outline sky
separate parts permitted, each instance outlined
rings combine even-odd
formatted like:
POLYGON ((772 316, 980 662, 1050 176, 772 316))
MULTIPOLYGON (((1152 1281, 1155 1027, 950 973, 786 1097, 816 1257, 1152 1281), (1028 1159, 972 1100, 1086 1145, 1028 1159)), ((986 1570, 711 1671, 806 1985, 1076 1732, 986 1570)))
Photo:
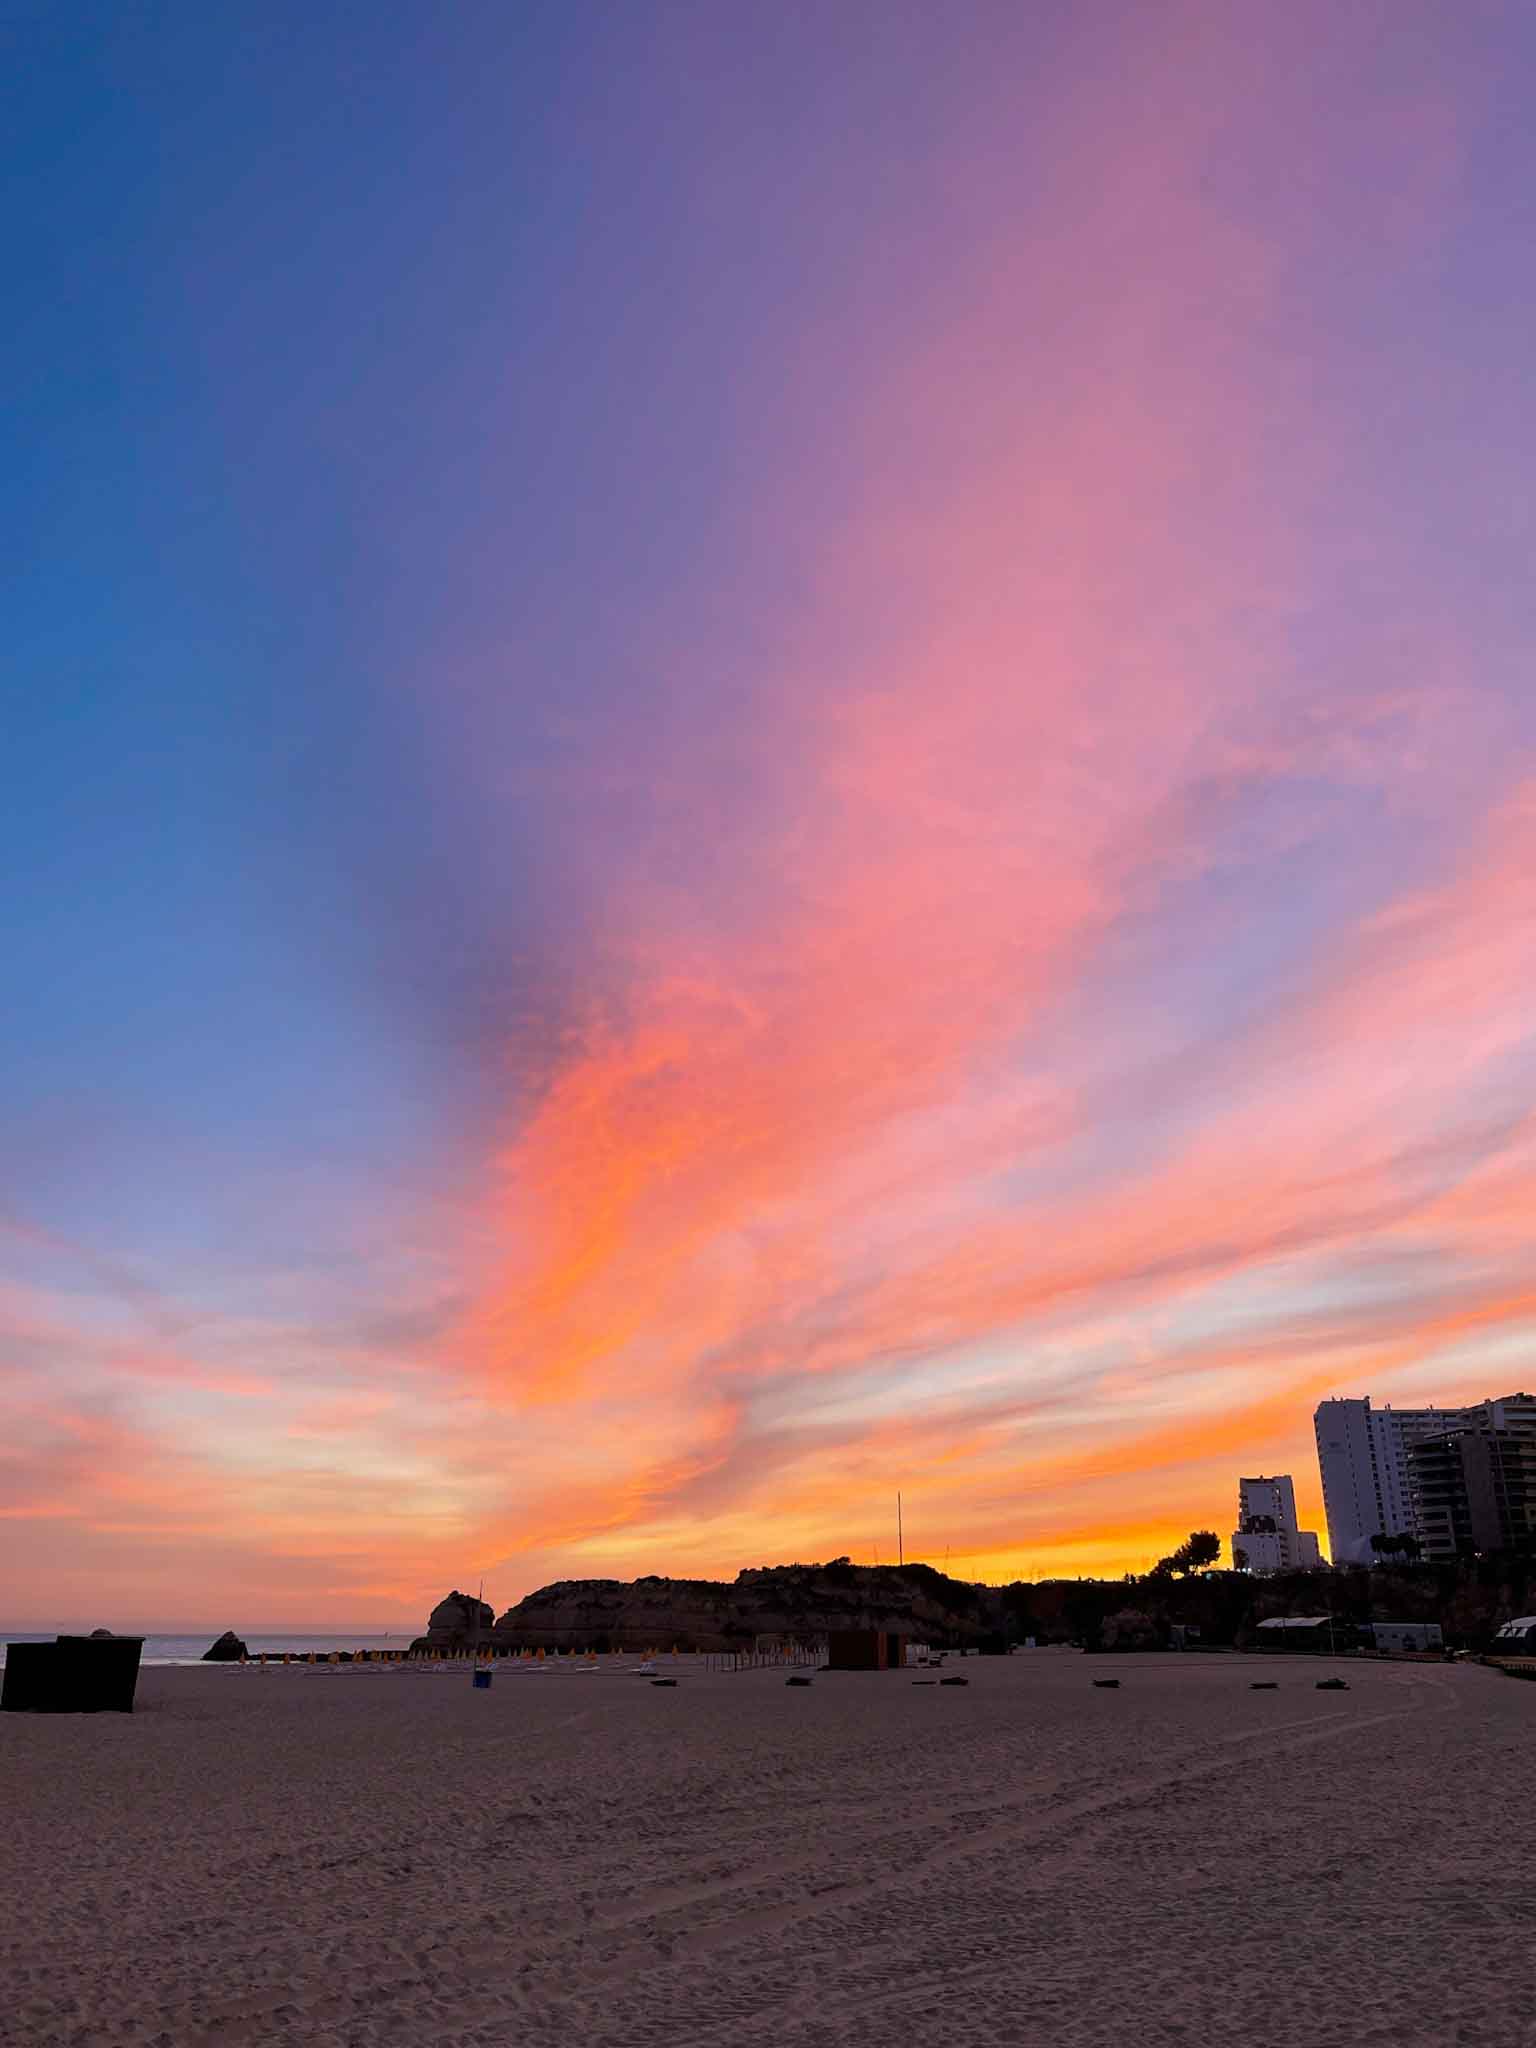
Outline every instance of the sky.
POLYGON ((895 1556, 899 1489, 907 1555, 986 1580, 1138 1570, 1197 1526, 1231 1530, 1240 1472, 1292 1471, 1305 1522, 1321 1527, 1311 1411, 1324 1394, 1450 1400, 1536 1388, 1536 589, 1532 561, 1536 15, 1496 0, 1181 4, 651 0, 635 7, 3 3, 4 664, 0 677, 0 1618, 18 1625, 417 1623, 448 1587, 483 1581, 498 1608, 548 1580, 895 1556))

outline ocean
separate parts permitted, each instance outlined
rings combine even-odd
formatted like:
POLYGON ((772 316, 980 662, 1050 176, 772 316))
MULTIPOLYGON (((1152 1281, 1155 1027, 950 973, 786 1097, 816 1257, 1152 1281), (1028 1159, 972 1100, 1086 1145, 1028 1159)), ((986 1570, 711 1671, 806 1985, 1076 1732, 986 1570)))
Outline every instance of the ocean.
MULTIPOLYGON (((242 1638, 251 1656, 284 1651, 327 1653, 333 1650, 387 1649, 404 1651, 421 1631, 400 1631, 388 1634, 357 1634, 340 1631, 322 1634, 292 1632, 273 1634, 244 1634, 242 1638)), ((175 1666, 197 1664, 220 1632, 216 1630, 197 1634, 146 1633, 141 1660, 142 1665, 175 1666)), ((4 1663, 5 1643, 46 1643, 54 1641, 57 1631, 33 1632, 14 1630, 0 1637, 0 1663, 4 1663)))

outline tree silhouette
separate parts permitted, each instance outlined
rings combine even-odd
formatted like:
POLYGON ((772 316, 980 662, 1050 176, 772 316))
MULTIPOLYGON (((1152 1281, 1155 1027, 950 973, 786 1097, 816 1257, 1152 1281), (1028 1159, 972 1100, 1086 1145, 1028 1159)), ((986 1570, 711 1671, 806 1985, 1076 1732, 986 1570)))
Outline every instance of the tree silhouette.
POLYGON ((1220 1558, 1220 1539, 1211 1531, 1194 1531, 1187 1540, 1168 1556, 1160 1560, 1154 1568, 1154 1575, 1166 1576, 1173 1571, 1187 1576, 1196 1571, 1209 1567, 1220 1558))

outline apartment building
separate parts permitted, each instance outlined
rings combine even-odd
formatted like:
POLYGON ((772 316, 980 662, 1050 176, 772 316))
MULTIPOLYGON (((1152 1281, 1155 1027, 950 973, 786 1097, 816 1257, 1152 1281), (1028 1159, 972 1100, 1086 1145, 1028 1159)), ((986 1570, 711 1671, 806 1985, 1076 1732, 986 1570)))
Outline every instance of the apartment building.
MULTIPOLYGON (((1451 1503, 1444 1489, 1451 1485, 1445 1452, 1427 1455, 1416 1479, 1409 1463, 1415 1446, 1468 1431, 1501 1434, 1518 1441, 1536 1441, 1536 1397, 1520 1393, 1462 1407, 1374 1408, 1370 1398, 1325 1400, 1316 1407, 1314 1422, 1331 1553, 1334 1563, 1368 1563, 1372 1558, 1371 1536, 1413 1535, 1426 1542, 1419 1500, 1434 1501, 1436 1543, 1466 1544, 1470 1504, 1451 1503)), ((1489 1487, 1507 1492, 1516 1479, 1497 1482, 1490 1478, 1489 1487)))
POLYGON ((1235 1564, 1240 1554, 1247 1568, 1259 1573, 1313 1567, 1321 1563, 1317 1534, 1298 1529, 1293 1481, 1289 1474, 1240 1478, 1237 1526, 1230 1540, 1235 1564))
MULTIPOLYGON (((1443 1560, 1469 1551, 1536 1549, 1536 1430, 1501 1428, 1481 1417, 1465 1429, 1420 1440, 1409 1451, 1410 1482, 1423 1555, 1443 1560)), ((1483 1404, 1493 1409, 1505 1404, 1483 1404)))

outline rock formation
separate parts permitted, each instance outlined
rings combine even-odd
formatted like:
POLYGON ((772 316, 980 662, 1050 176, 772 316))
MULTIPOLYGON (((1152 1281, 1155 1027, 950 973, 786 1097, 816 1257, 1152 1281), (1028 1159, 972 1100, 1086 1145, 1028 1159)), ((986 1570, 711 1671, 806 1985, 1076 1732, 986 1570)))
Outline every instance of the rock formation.
POLYGON ((885 1628, 943 1644, 976 1642, 991 1624, 983 1609, 982 1590, 923 1566, 860 1568, 840 1558, 825 1565, 788 1565, 744 1571, 732 1582, 644 1577, 632 1582, 601 1580, 559 1582, 532 1594, 502 1615, 495 1625, 492 1643, 511 1648, 720 1649, 750 1646, 757 1635, 772 1634, 806 1641, 838 1628, 885 1628))
POLYGON ((985 1587, 950 1577, 924 1564, 859 1568, 843 1557, 822 1565, 790 1564, 743 1571, 732 1582, 654 1577, 556 1582, 530 1594, 493 1622, 489 1606, 457 1591, 435 1609, 418 1649, 463 1649, 475 1641, 495 1649, 726 1649, 751 1645, 758 1634, 811 1640, 839 1628, 880 1628, 908 1634, 933 1645, 1001 1650, 1026 1640, 1119 1649, 1168 1647, 1174 1627, 1196 1630, 1203 1649, 1245 1644, 1257 1622, 1272 1614, 1334 1612, 1342 1619, 1392 1618, 1440 1620, 1450 1641, 1481 1647, 1510 1615, 1536 1612, 1536 1558, 1504 1557, 1449 1564, 1300 1571, 1260 1579, 1238 1572, 1051 1581, 985 1587))
POLYGON ((494 1611, 490 1604, 455 1589, 434 1608, 429 1618, 427 1635, 417 1639, 414 1648, 433 1649, 464 1648, 475 1641, 488 1639, 494 1623, 494 1611))
POLYGON ((237 1661, 248 1654, 246 1644, 232 1631, 226 1631, 204 1652, 202 1661, 213 1661, 218 1662, 237 1661))

